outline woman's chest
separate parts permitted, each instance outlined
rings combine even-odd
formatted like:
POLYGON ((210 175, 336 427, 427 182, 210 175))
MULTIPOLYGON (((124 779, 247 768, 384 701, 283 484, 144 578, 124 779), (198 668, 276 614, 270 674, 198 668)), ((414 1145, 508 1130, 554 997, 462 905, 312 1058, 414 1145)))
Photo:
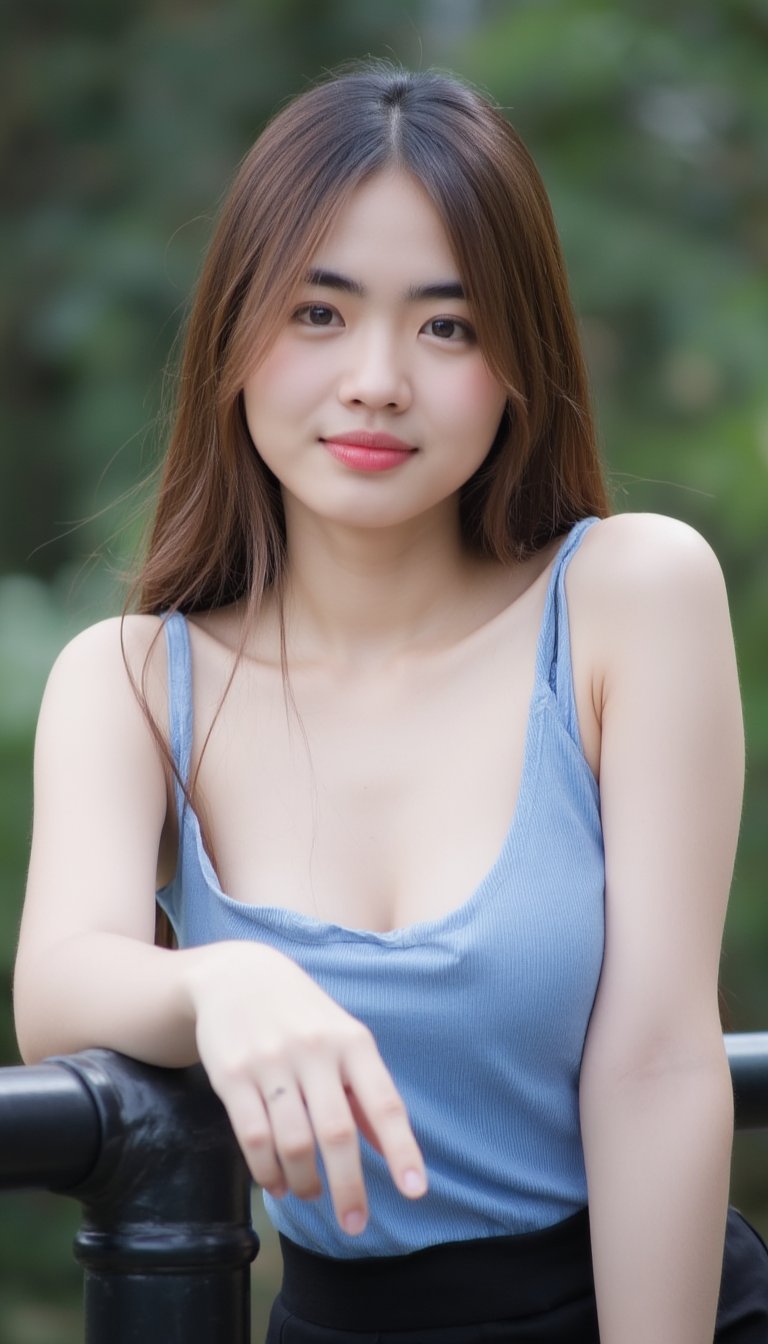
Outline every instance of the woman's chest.
MULTIPOLYGON (((277 680, 251 672, 233 685, 203 753, 199 779, 220 885, 232 899, 254 905, 277 905, 337 924, 382 931, 441 916, 465 902, 495 862, 514 815, 525 764, 535 651, 531 640, 515 650, 496 646, 485 659, 450 658, 429 667, 403 668, 386 678, 370 674, 333 683, 326 677, 295 677, 287 694, 277 680)), ((201 717, 199 753, 206 721, 201 717)))

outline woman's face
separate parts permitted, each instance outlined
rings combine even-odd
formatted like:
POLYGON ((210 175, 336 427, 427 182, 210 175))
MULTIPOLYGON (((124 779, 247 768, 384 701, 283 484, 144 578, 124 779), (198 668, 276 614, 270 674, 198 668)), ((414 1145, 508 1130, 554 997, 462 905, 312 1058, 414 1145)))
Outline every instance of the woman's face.
POLYGON ((452 252, 441 219, 421 185, 405 171, 387 169, 358 186, 313 259, 309 272, 295 295, 289 317, 266 356, 244 383, 244 399, 248 428, 258 452, 281 483, 289 526, 304 509, 330 521, 358 527, 388 527, 440 509, 455 522, 458 490, 483 462, 495 437, 506 403, 504 390, 489 369, 477 343, 452 252))

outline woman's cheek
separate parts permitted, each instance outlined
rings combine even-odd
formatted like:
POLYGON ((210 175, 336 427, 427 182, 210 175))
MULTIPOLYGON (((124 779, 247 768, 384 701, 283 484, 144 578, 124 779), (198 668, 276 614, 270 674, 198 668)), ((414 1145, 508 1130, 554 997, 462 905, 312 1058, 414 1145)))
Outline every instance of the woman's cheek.
POLYGON ((474 423, 478 431, 482 428, 490 428, 492 438, 495 433, 505 409, 507 400, 505 391, 483 362, 472 364, 457 372, 456 376, 448 385, 445 406, 451 417, 464 423, 468 421, 474 423))

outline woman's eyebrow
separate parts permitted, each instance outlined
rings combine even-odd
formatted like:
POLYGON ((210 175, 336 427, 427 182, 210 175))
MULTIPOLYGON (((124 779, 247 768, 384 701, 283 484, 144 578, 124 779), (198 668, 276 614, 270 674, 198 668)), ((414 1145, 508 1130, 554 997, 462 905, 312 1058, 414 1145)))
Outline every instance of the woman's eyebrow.
POLYGON ((445 281, 419 286, 411 286, 406 293, 406 300, 465 300, 466 296, 462 285, 457 281, 445 281))
MULTIPOLYGON (((410 301, 437 300, 464 300, 466 296, 461 284, 454 279, 426 284, 410 286, 405 293, 405 300, 410 301)), ((306 276, 306 284, 338 290, 362 298, 366 296, 366 289, 361 283, 335 272, 322 269, 311 269, 306 276)))

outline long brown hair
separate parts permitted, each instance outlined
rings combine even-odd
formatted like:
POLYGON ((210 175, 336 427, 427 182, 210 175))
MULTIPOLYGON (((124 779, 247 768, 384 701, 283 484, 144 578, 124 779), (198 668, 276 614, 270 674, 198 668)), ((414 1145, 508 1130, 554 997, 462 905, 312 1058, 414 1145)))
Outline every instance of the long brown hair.
POLYGON ((377 171, 396 164, 414 175, 432 198, 448 232, 486 361, 508 392, 508 409, 488 458, 461 492, 461 519, 466 546, 507 563, 535 550, 588 514, 605 515, 609 510, 595 440, 586 376, 558 238, 545 188, 527 149, 497 107, 452 77, 433 72, 413 73, 373 62, 330 79, 296 98, 273 119, 244 160, 220 217, 191 311, 179 381, 176 419, 162 474, 154 523, 135 589, 140 612, 210 609, 243 598, 254 612, 266 588, 279 586, 285 563, 285 529, 279 486, 250 441, 240 401, 244 379, 269 347, 320 242, 357 185, 377 171))

